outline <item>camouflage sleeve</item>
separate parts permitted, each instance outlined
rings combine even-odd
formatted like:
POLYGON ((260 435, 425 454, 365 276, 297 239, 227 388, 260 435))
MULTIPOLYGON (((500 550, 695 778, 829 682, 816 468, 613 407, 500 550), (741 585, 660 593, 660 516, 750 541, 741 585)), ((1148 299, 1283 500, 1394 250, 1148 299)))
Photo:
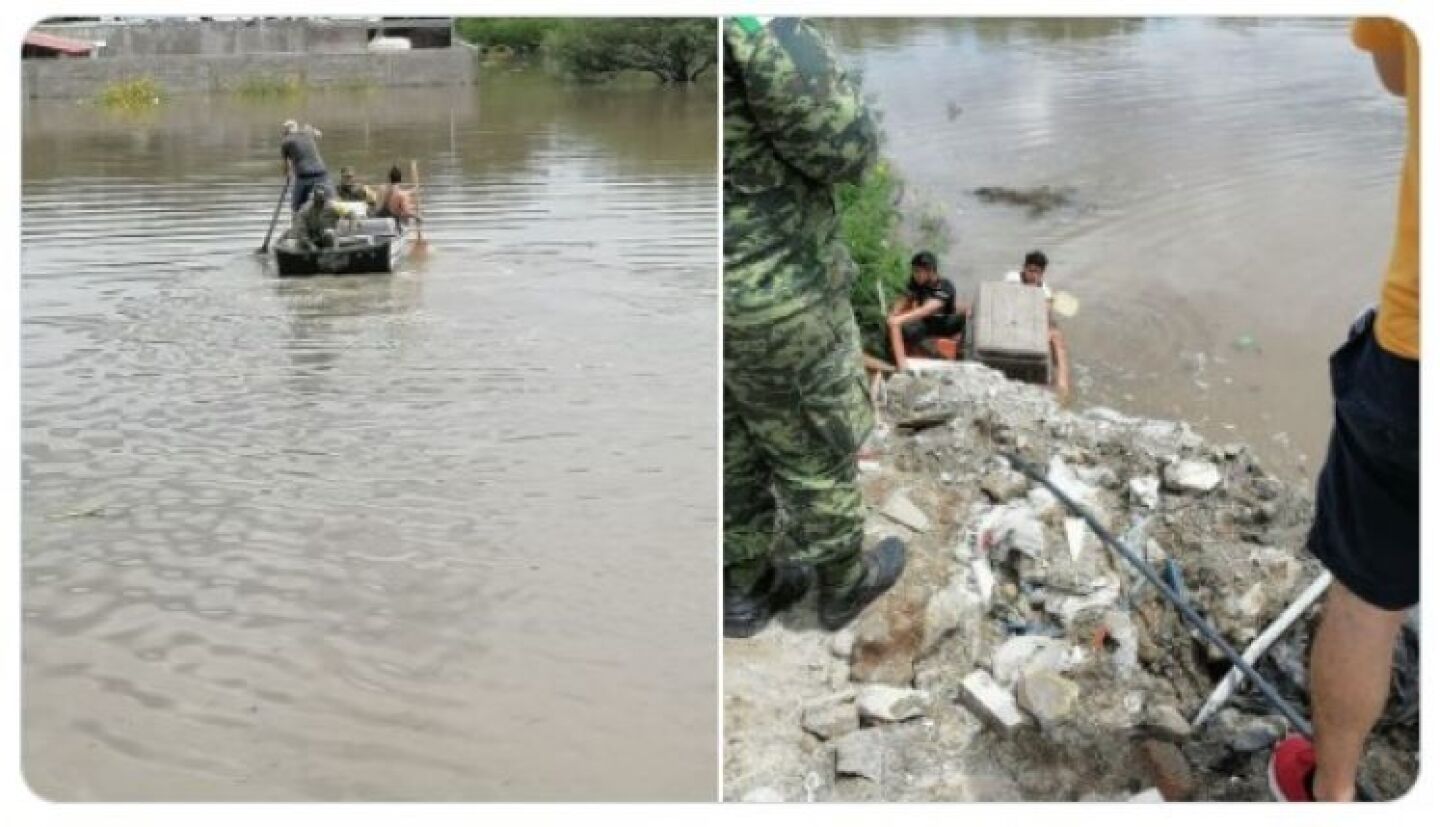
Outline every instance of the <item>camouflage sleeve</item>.
POLYGON ((730 19, 725 22, 726 46, 737 65, 747 104, 758 126, 785 161, 813 180, 831 183, 858 179, 879 151, 877 129, 859 93, 837 61, 830 41, 811 25, 795 18, 777 19, 763 26, 752 18, 730 19))

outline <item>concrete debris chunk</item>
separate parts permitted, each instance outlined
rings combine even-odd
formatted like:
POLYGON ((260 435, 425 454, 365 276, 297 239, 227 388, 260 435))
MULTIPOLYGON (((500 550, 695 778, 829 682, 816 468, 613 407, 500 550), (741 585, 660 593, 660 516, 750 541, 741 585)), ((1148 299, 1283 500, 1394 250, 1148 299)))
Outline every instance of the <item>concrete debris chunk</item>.
POLYGON ((1152 706, 1146 713, 1143 723, 1145 730, 1160 739, 1170 741, 1174 743, 1181 743, 1190 737, 1192 730, 1190 723, 1185 719, 1175 707, 1167 705, 1152 706))
POLYGON ((1216 488, 1222 480, 1220 469, 1213 463, 1196 460, 1180 460, 1167 465, 1164 472, 1164 481, 1166 489, 1180 493, 1206 493, 1216 488))
POLYGON ((1158 508, 1160 491, 1160 480, 1154 476, 1145 476, 1136 478, 1130 480, 1127 487, 1128 495, 1131 503, 1140 507, 1151 510, 1158 508))
POLYGON ((835 741, 835 771, 837 776, 862 777, 880 783, 884 774, 884 752, 881 729, 870 728, 853 732, 835 741))
POLYGON ((856 696, 852 690, 812 701, 803 708, 801 723, 804 729, 823 740, 832 740, 859 729, 859 715, 854 701, 856 696))
POLYGON ((991 652, 991 672, 998 683, 1006 687, 1013 687, 1023 671, 1032 666, 1043 667, 1063 672, 1068 660, 1068 645, 1064 640, 1040 635, 1020 635, 1009 638, 991 652))
POLYGON ((997 683, 989 672, 982 669, 973 671, 962 681, 958 698, 964 706, 991 726, 1007 734, 1025 724, 1025 717, 1016 703, 1014 695, 1007 689, 997 683))
POLYGON ((930 695, 922 690, 904 689, 882 685, 870 685, 860 690, 857 697, 856 704, 860 717, 867 721, 898 722, 925 715, 930 704, 930 695))
POLYGON ((1003 503, 1021 496, 1026 493, 1028 486, 1028 480, 1024 473, 1008 468, 993 471, 985 475, 980 482, 980 488, 997 503, 1003 503))
POLYGON ((1045 668, 1031 668, 1021 674, 1016 690, 1016 697, 1020 707, 1032 715, 1044 729, 1073 717, 1081 690, 1078 685, 1053 670, 1045 668))
POLYGON ((928 531, 930 526, 930 519, 908 497, 904 492, 895 491, 885 503, 881 510, 882 514, 893 521, 918 533, 924 533, 928 531))

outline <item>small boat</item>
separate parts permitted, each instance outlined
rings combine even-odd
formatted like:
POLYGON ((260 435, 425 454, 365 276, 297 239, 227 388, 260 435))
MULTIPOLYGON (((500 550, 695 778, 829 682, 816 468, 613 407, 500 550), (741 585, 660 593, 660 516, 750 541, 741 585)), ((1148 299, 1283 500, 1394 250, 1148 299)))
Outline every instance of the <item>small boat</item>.
POLYGON ((362 218, 358 219, 343 219, 338 226, 334 247, 318 248, 298 243, 291 229, 280 237, 272 247, 277 274, 283 277, 393 273, 413 246, 415 229, 392 218, 362 218))

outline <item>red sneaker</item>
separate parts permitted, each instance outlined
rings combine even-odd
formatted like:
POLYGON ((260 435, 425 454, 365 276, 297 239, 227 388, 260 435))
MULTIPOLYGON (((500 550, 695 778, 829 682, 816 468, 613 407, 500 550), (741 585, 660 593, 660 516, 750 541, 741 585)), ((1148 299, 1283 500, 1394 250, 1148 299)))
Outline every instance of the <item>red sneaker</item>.
POLYGON ((1316 766, 1316 757, 1312 742, 1301 735, 1292 735, 1276 744, 1270 758, 1268 773, 1270 790, 1277 801, 1290 802, 1315 802, 1311 787, 1311 783, 1316 766))

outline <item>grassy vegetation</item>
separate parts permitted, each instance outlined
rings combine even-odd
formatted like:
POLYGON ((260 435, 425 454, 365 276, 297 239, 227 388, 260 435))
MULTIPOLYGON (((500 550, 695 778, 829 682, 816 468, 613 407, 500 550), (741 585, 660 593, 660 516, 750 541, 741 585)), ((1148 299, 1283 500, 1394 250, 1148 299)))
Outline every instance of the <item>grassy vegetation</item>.
POLYGON ((242 97, 256 99, 297 97, 305 91, 299 75, 250 75, 243 78, 232 89, 233 93, 242 97))
POLYGON ((897 205, 901 185, 887 163, 882 161, 874 166, 858 184, 841 185, 838 192, 842 238, 859 269, 851 299, 867 352, 884 353, 882 328, 885 314, 877 297, 877 284, 882 289, 887 308, 903 290, 908 279, 908 252, 899 237, 901 218, 897 205))
POLYGON ((107 108, 119 110, 140 110, 160 104, 164 96, 162 87, 150 76, 141 76, 111 83, 105 86, 96 97, 96 102, 107 108))

